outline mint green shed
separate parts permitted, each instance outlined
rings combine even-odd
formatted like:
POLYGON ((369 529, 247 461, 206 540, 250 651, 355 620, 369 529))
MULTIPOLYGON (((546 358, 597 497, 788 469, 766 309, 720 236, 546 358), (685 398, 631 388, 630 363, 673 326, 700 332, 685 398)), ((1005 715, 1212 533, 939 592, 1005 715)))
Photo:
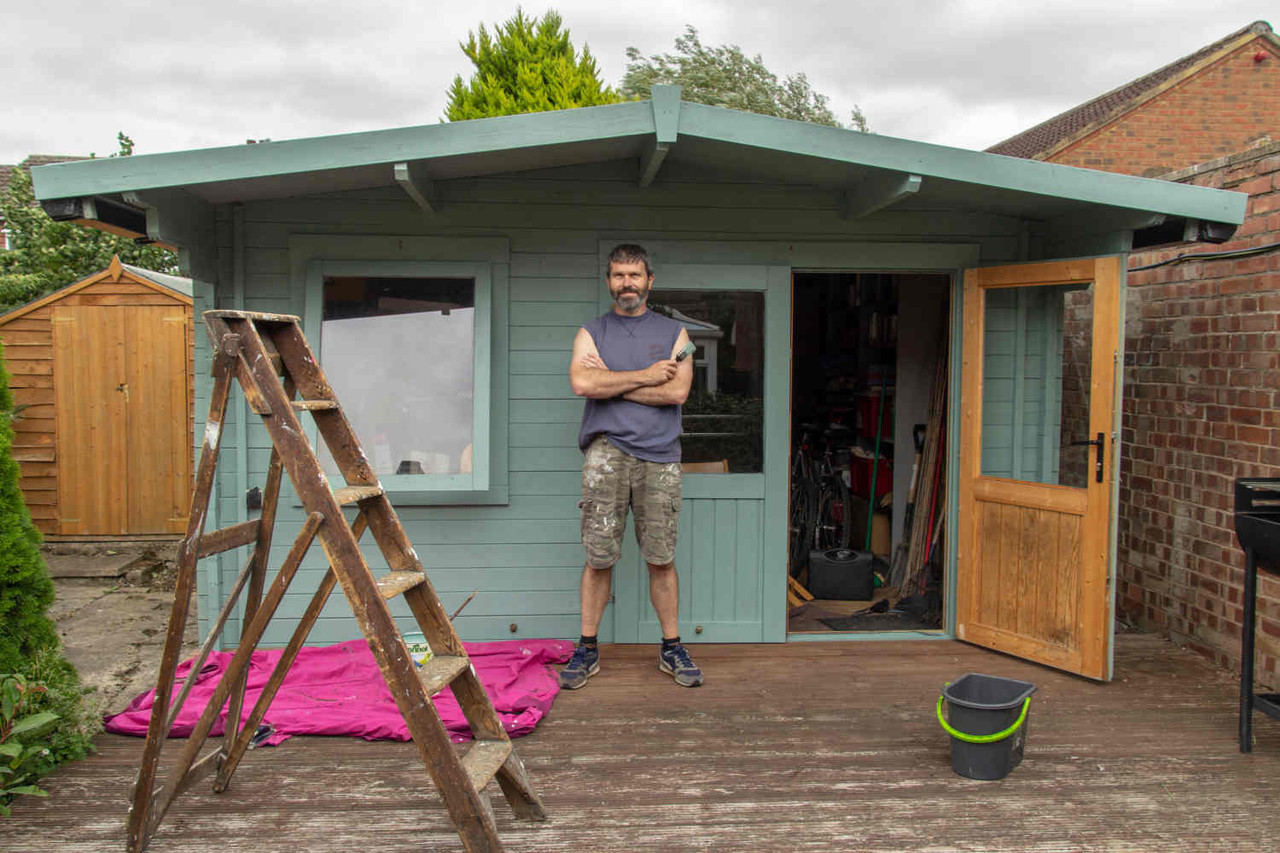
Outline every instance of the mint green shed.
MULTIPOLYGON (((952 328, 952 383, 960 382, 964 269, 1008 263, 1125 253, 1134 247, 1201 237, 1224 239, 1243 218, 1244 196, 769 118, 681 101, 678 87, 658 87, 652 101, 245 146, 57 164, 33 170, 36 192, 49 214, 155 240, 179 249, 183 274, 195 280, 195 310, 240 309, 300 315, 329 372, 346 370, 344 406, 372 419, 363 440, 447 609, 478 593, 456 621, 464 640, 576 636, 578 629, 580 455, 575 438, 582 405, 569 389, 565 368, 578 326, 608 309, 603 257, 619 241, 644 243, 655 260, 655 293, 676 292, 686 305, 736 305, 732 325, 683 313, 708 347, 733 345, 756 372, 758 453, 724 472, 686 474, 677 561, 681 578, 681 635, 694 642, 779 642, 787 639, 787 500, 791 436, 794 279, 797 275, 872 272, 915 275, 923 289, 901 294, 897 441, 896 496, 910 467, 909 423, 927 408, 931 373, 907 362, 932 363, 940 328, 952 328), (426 311, 437 326, 412 325, 426 311), (470 332, 455 336, 458 316, 470 332)), ((222 445, 212 530, 253 517, 246 497, 265 480, 268 435, 237 397, 222 445)), ((649 642, 658 636, 635 543, 629 538, 601 637, 615 642, 649 642)), ((231 552, 200 563, 201 623, 216 611, 244 556, 231 552)), ((264 642, 283 643, 324 568, 316 548, 264 642)), ((352 638, 358 629, 336 596, 310 638, 314 644, 352 638)), ((208 408, 210 348, 197 336, 196 434, 208 408)), ((302 520, 287 486, 275 545, 277 565, 302 520)), ((956 466, 961 427, 953 405, 949 466, 956 466)), ((960 546, 948 523, 949 561, 960 546)), ((941 636, 956 635, 953 609, 941 636)))

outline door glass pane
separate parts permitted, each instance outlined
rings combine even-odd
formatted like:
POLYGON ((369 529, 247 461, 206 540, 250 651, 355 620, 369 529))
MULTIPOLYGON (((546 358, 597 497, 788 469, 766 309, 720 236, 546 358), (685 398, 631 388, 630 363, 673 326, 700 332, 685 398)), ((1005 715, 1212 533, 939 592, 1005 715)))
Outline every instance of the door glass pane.
POLYGON ((694 355, 694 379, 690 395, 683 408, 682 456, 686 466, 699 465, 695 470, 705 473, 759 473, 762 468, 764 294, 756 291, 655 290, 649 307, 682 323, 697 349, 694 355))
POLYGON ((984 319, 981 475, 1084 488, 1097 457, 1094 446, 1071 444, 1096 437, 1088 434, 1093 308, 1093 285, 1050 285, 1030 287, 989 289, 984 292, 984 319))
MULTIPOLYGON (((372 465, 378 475, 443 475, 471 473, 473 433, 475 282, 468 278, 383 278, 350 276, 325 278, 321 352, 323 368, 372 465)), ((322 441, 320 456, 331 477, 337 474, 336 466, 322 441)))

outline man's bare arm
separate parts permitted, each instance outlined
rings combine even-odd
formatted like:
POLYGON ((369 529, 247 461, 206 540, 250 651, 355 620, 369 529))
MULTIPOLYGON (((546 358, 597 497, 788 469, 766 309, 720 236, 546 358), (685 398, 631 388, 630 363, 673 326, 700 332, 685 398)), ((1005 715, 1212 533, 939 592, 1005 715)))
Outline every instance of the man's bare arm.
MULTIPOLYGON (((693 360, 691 356, 680 362, 674 362, 677 366, 674 375, 665 382, 659 385, 636 388, 623 394, 624 399, 652 406, 681 405, 686 401, 691 389, 693 374, 693 360)), ((681 350, 689 339, 686 331, 682 329, 672 350, 673 356, 681 350)))
POLYGON ((574 341, 569 373, 571 387, 575 395, 592 399, 609 399, 640 389, 665 383, 677 374, 677 363, 671 359, 656 362, 647 369, 635 371, 611 371, 603 364, 594 341, 585 329, 580 329, 574 341))

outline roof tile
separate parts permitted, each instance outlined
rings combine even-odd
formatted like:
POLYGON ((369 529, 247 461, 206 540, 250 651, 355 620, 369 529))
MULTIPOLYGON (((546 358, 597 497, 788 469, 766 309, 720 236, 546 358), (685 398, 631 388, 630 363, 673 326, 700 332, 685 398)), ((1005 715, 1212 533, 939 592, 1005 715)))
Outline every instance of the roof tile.
POLYGON ((1037 159, 1064 141, 1093 126, 1100 125, 1124 112, 1138 99, 1217 53, 1233 42, 1250 32, 1275 39, 1271 26, 1266 21, 1256 21, 1195 52, 1157 70, 1071 109, 1016 135, 985 149, 989 153, 1032 159, 1037 159))

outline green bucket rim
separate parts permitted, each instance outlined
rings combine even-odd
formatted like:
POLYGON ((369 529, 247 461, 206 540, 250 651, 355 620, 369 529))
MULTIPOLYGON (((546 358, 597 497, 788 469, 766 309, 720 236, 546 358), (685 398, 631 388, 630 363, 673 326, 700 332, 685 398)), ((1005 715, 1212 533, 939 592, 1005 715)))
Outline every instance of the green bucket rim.
POLYGON ((938 700, 936 712, 939 723, 948 734, 957 739, 969 743, 980 744, 991 743, 1006 739, 1015 733, 1023 724, 1028 713, 1030 701, 1030 695, 1023 700, 1021 712, 1018 718, 1009 728, 997 733, 986 735, 974 735, 962 732, 951 726, 943 715, 943 704, 946 694, 941 694, 938 700))

